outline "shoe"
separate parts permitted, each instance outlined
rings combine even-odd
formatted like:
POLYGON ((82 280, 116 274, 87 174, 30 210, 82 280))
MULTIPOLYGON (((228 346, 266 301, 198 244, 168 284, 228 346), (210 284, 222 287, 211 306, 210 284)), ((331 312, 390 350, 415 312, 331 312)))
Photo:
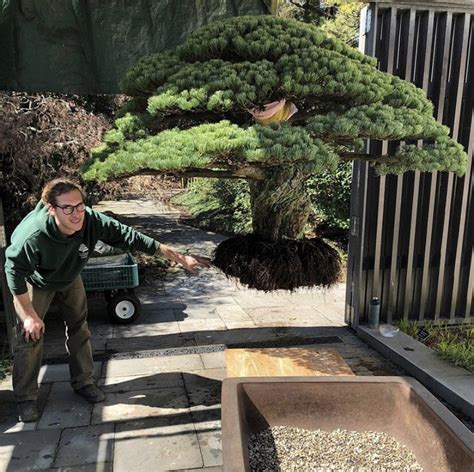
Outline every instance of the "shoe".
POLYGON ((88 402, 93 403, 97 403, 102 402, 105 398, 103 391, 93 384, 89 384, 79 389, 75 390, 75 392, 85 398, 88 402))
POLYGON ((27 400, 25 401, 21 401, 17 402, 17 408, 18 420, 21 422, 32 422, 37 421, 40 415, 37 408, 36 401, 32 400, 27 400))

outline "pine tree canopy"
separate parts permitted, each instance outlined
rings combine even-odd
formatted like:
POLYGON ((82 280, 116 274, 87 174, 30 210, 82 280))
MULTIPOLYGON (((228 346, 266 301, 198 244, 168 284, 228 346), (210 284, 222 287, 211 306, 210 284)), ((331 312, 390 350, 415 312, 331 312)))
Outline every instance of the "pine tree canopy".
POLYGON ((171 52, 151 55, 142 59, 129 71, 122 84, 123 91, 132 98, 124 107, 112 130, 104 134, 102 146, 93 150, 91 159, 84 171, 85 179, 104 180, 145 173, 174 173, 178 175, 210 175, 226 177, 235 176, 263 181, 277 167, 288 167, 296 163, 309 174, 335 169, 340 160, 360 158, 369 160, 379 174, 400 173, 411 170, 465 172, 467 156, 462 147, 449 137, 449 129, 433 119, 433 107, 423 91, 396 77, 378 70, 375 59, 366 56, 313 26, 290 19, 267 16, 239 17, 213 23, 191 34, 184 43, 171 52), (299 110, 288 122, 258 125, 248 110, 281 100, 293 103, 299 110), (367 139, 405 141, 392 155, 366 156, 360 152, 363 140, 367 139), (424 140, 422 145, 416 145, 416 140, 424 140))

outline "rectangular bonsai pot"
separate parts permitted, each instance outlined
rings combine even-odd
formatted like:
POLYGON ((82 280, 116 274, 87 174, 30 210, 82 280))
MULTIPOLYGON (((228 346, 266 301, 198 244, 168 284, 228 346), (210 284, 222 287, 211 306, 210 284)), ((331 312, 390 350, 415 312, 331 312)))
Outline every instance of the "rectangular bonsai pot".
POLYGON ((251 434, 273 426, 284 426, 331 431, 337 429, 385 432, 410 448, 425 471, 442 472, 472 472, 474 468, 474 435, 426 389, 416 380, 406 377, 288 377, 228 378, 224 380, 222 391, 222 433, 224 472, 241 472, 249 470, 248 441, 251 434))

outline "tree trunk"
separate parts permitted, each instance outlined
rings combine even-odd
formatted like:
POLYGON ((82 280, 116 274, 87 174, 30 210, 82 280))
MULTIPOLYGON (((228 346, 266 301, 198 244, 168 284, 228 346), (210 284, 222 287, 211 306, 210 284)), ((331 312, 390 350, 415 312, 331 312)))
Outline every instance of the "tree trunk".
POLYGON ((309 175, 296 166, 290 168, 279 168, 271 171, 268 178, 262 181, 250 180, 250 189, 253 232, 266 239, 273 241, 289 238, 297 239, 302 237, 305 225, 311 212, 310 201, 305 187, 305 183, 309 175))

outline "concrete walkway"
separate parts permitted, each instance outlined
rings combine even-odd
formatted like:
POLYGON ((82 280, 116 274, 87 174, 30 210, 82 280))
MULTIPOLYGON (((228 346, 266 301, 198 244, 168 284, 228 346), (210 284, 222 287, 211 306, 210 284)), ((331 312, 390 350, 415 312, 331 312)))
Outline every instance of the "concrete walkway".
MULTIPOLYGON (((113 326, 108 322, 102 297, 90 298, 90 321, 98 382, 106 392, 106 402, 92 406, 73 393, 68 383, 68 365, 60 362, 65 359, 61 321, 53 311, 46 320, 45 351, 46 365, 42 367, 39 405, 42 411, 40 421, 28 424, 17 423, 10 378, 0 384, 0 470, 124 471, 199 470, 221 470, 222 461, 220 427, 220 389, 225 370, 223 349, 225 345, 272 346, 312 345, 337 349, 357 375, 399 375, 403 373, 357 338, 344 322, 344 283, 329 291, 307 290, 291 294, 285 293, 265 294, 242 288, 213 269, 191 277, 180 271, 137 291, 143 307, 143 315, 131 326, 113 326)), ((126 222, 164 242, 208 256, 223 237, 180 225, 177 212, 165 206, 150 202, 131 201, 99 204, 97 210, 112 210, 126 222)))

